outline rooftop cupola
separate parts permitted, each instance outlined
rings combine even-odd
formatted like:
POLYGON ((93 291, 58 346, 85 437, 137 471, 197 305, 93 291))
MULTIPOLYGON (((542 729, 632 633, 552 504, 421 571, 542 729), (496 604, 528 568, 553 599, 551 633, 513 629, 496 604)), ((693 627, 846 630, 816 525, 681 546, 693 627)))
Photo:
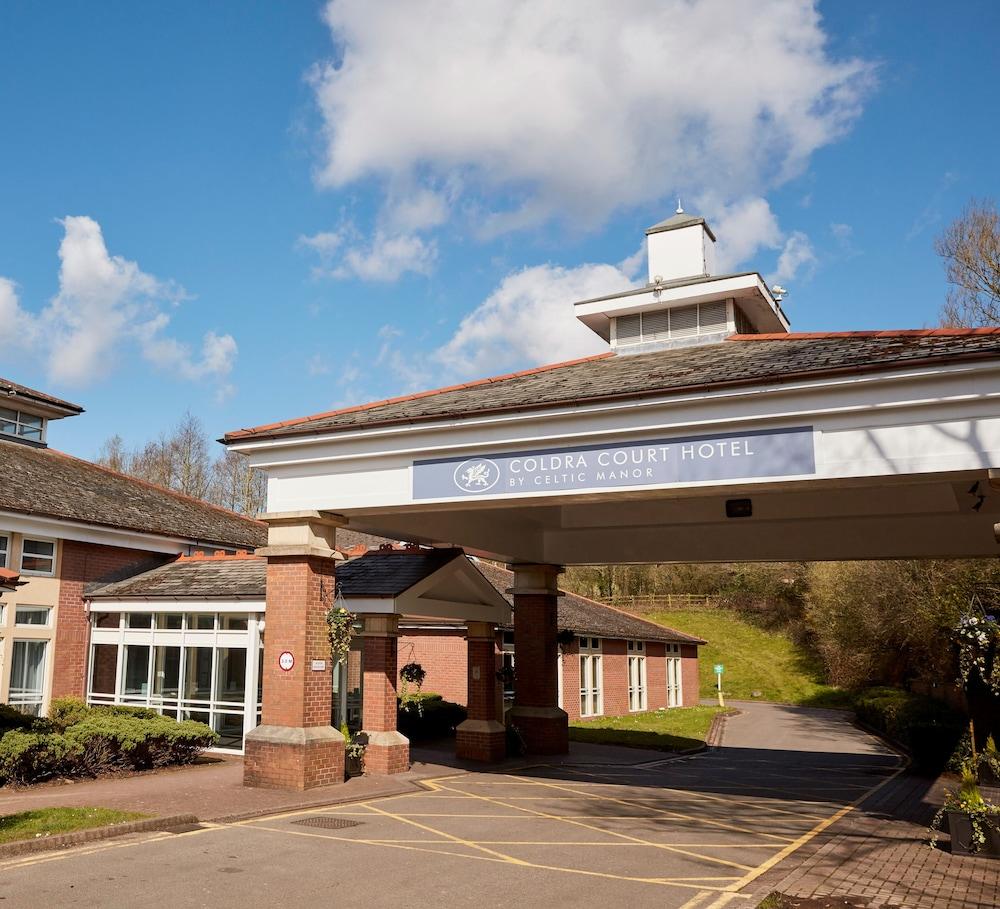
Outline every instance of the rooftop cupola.
POLYGON ((617 354, 636 353, 661 348, 717 343, 734 334, 785 333, 789 328, 788 321, 763 277, 757 271, 715 275, 715 236, 704 218, 684 212, 679 203, 675 215, 646 229, 649 282, 643 286, 609 296, 575 302, 575 316, 610 344, 617 354))
POLYGON ((711 275, 715 267, 715 237, 704 218, 685 213, 679 201, 677 209, 673 216, 652 226, 645 231, 646 236, 649 280, 650 284, 711 275))

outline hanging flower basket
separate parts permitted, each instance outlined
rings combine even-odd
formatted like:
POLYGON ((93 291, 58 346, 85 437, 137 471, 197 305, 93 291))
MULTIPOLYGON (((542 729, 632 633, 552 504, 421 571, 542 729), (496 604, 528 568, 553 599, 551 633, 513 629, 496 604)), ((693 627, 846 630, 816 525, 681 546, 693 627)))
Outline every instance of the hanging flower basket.
POLYGON ((343 606, 335 603, 326 614, 327 632, 332 662, 336 663, 345 662, 348 657, 357 617, 343 606))

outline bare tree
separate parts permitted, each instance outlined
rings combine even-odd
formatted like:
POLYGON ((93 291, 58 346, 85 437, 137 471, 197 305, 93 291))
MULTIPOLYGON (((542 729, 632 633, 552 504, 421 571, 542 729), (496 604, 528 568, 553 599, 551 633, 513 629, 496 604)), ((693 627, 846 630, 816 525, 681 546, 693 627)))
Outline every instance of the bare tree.
POLYGON ((935 250, 945 261, 947 279, 951 286, 947 301, 942 310, 942 322, 948 326, 1000 326, 1000 217, 995 202, 989 199, 972 199, 963 212, 935 241, 935 250))
POLYGON ((234 452, 224 451, 217 459, 212 457, 212 442, 199 419, 187 412, 172 430, 132 450, 127 449, 120 435, 111 436, 101 447, 97 463, 170 489, 252 516, 263 510, 266 497, 265 478, 260 472, 250 468, 244 457, 234 452))
POLYGON ((266 484, 264 475, 259 471, 250 467, 244 455, 232 451, 227 451, 213 465, 212 501, 231 510, 252 516, 262 512, 266 501, 266 484))

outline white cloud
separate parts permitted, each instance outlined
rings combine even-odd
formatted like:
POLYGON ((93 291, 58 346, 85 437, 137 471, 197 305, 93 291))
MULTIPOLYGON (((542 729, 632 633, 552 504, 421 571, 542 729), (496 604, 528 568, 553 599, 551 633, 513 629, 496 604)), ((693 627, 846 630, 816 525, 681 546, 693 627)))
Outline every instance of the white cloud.
POLYGON ((356 277, 363 280, 392 282, 407 272, 429 275, 437 256, 437 242, 426 240, 415 234, 389 234, 377 229, 369 245, 353 246, 345 251, 339 264, 329 272, 333 277, 342 278, 356 277))
POLYGON ((807 276, 816 268, 817 258, 809 238, 803 232, 795 231, 788 237, 778 258, 776 270, 769 278, 771 284, 781 284, 791 280, 801 273, 807 276))
POLYGON ((330 0, 324 14, 336 46, 336 60, 316 66, 310 77, 324 125, 322 158, 316 171, 319 186, 337 188, 373 178, 382 185, 383 201, 370 251, 358 251, 343 273, 366 278, 428 270, 434 262, 414 236, 459 215, 486 237, 559 219, 583 230, 597 226, 615 212, 664 200, 678 190, 694 199, 713 195, 719 209, 748 204, 803 170, 813 152, 841 136, 859 113, 873 81, 873 68, 863 60, 831 58, 819 14, 811 0, 698 0, 628 0, 566 4, 485 0, 470 6, 457 0, 387 0, 375 7, 363 0, 330 0), (394 268, 373 267, 390 238, 408 241, 394 268))
MULTIPOLYGON (((65 232, 59 248, 59 291, 39 313, 34 314, 21 307, 12 281, 0 278, 0 326, 16 326, 22 350, 44 358, 50 378, 71 385, 82 385, 107 375, 130 344, 136 345, 145 360, 164 371, 192 381, 214 379, 220 382, 231 373, 237 354, 237 344, 230 334, 205 333, 199 355, 194 355, 188 345, 165 333, 171 317, 162 307, 175 308, 187 295, 174 282, 162 281, 142 271, 137 263, 108 253, 100 225, 88 216, 69 216, 60 222, 65 232)), ((222 386, 228 394, 232 387, 222 386)))
POLYGON ((510 275, 471 313, 465 317, 451 339, 434 353, 434 359, 443 371, 465 377, 486 375, 536 364, 555 362, 607 351, 607 344, 576 319, 573 312, 574 301, 625 290, 632 285, 628 275, 612 265, 596 264, 569 269, 548 265, 528 268, 510 275))

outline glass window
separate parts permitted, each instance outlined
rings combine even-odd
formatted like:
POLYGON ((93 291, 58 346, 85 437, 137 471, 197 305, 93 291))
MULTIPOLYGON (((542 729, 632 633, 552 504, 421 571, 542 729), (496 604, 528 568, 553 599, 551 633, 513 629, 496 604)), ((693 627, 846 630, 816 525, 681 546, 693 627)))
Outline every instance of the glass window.
POLYGON ((47 641, 15 640, 13 643, 9 701, 10 705, 24 713, 36 716, 40 715, 43 698, 45 665, 47 641))
POLYGON ((158 698, 167 699, 176 699, 179 694, 181 647, 156 646, 154 652, 153 695, 158 698))
POLYGON ((0 534, 0 567, 6 567, 7 565, 9 546, 9 536, 0 534))
POLYGON ((15 624, 23 626, 45 626, 49 624, 49 619, 51 610, 50 607, 28 606, 17 606, 15 612, 15 624))
POLYGON ((21 570, 28 573, 50 575, 54 574, 55 546, 54 541, 34 540, 25 538, 22 542, 21 570))
POLYGON ((0 433, 17 436, 38 441, 42 440, 45 419, 37 415, 13 410, 6 408, 0 408, 0 433))
POLYGON ((120 619, 121 613, 115 612, 110 613, 93 613, 93 623, 95 628, 109 629, 117 629, 120 625, 120 619))
POLYGON ((150 651, 150 647, 146 645, 125 645, 124 695, 146 696, 148 692, 148 682, 150 651))
POLYGON ((580 638, 580 716, 595 716, 603 713, 603 688, 602 657, 600 653, 600 640, 595 638, 580 638))
POLYGON ((248 628, 248 619, 246 615, 236 614, 232 615, 228 614, 220 614, 220 629, 230 631, 246 631, 248 628))
POLYGON ((153 627, 153 615, 150 613, 126 613, 126 628, 133 629, 149 629, 153 627))
POLYGON ((156 616, 156 627, 160 630, 181 630, 183 623, 183 616, 179 613, 161 613, 156 616))
POLYGON ((91 676, 90 689, 93 694, 110 695, 116 695, 117 658, 118 648, 116 644, 94 644, 91 653, 91 676))
POLYGON ((220 737, 219 746, 225 748, 242 748, 243 736, 243 715, 232 713, 215 713, 213 727, 220 737))
POLYGON ((209 647, 187 647, 186 652, 186 661, 184 691, 183 695, 185 699, 209 701, 211 697, 213 648, 209 647))
POLYGON ((246 678, 247 650, 243 648, 223 648, 216 649, 216 685, 215 700, 222 702, 243 704, 246 694, 246 678))
POLYGON ((214 630, 215 626, 215 614, 197 614, 193 613, 188 615, 187 620, 187 626, 188 630, 214 630))
POLYGON ((629 711, 641 711, 647 709, 646 682, 646 668, 644 656, 628 656, 629 702, 629 711))

